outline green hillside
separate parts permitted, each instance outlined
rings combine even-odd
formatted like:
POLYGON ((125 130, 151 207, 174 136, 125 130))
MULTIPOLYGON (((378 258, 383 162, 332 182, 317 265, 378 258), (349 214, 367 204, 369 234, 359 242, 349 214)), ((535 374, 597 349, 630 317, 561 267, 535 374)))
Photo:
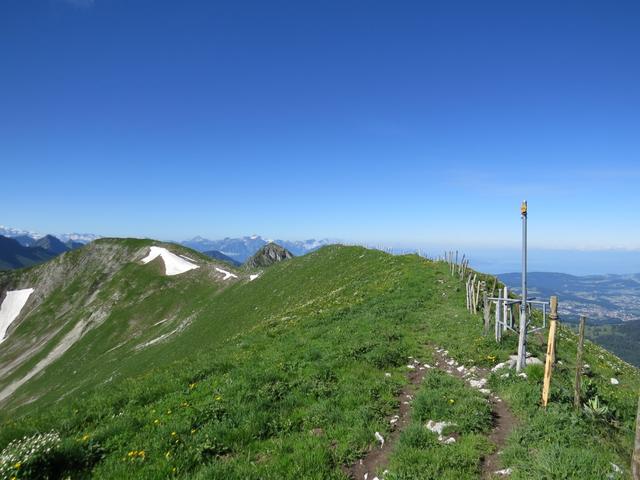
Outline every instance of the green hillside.
MULTIPOLYGON (((500 371, 490 376, 488 386, 506 403, 516 418, 503 445, 492 441, 492 407, 484 396, 466 382, 439 369, 425 370, 420 383, 407 365, 417 360, 434 366, 440 347, 462 365, 489 368, 515 352, 515 337, 509 334, 500 346, 482 333, 481 318, 465 311, 464 283, 448 274, 448 266, 415 256, 393 256, 364 248, 333 246, 273 265, 251 282, 247 272, 234 271, 238 278, 222 279, 215 266, 231 272, 230 266, 174 244, 164 246, 197 262, 200 268, 175 276, 165 276, 161 259, 140 263, 154 241, 105 239, 36 267, 0 276, 0 290, 38 284, 45 294, 0 347, 0 393, 35 368, 74 328, 83 333, 67 350, 3 400, 0 433, 0 478, 57 478, 346 479, 359 458, 377 448, 376 431, 386 438, 392 450, 377 474, 387 479, 454 479, 487 477, 486 458, 499 449, 498 468, 512 468, 511 478, 628 478, 639 378, 637 370, 589 342, 585 360, 591 367, 584 381, 586 401, 597 397, 607 410, 573 411, 571 387, 576 339, 569 329, 561 329, 550 408, 540 409, 541 369, 528 366, 527 379, 500 371), (457 441, 446 445, 424 426, 429 419, 456 423, 447 430, 457 441), (405 407, 411 415, 395 442, 391 418, 405 407), (24 444, 47 445, 22 461, 20 438, 24 444), (20 358, 30 347, 36 352, 25 361, 20 358), (400 392, 412 392, 406 404, 400 392)), ((544 335, 532 338, 531 351, 542 359, 544 335)))

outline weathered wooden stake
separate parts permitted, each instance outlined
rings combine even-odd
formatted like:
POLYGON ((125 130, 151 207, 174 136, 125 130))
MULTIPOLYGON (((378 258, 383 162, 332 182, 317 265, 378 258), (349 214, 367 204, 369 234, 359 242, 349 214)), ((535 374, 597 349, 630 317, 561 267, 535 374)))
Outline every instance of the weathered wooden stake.
POLYGON ((484 334, 487 335, 489 330, 490 324, 490 303, 488 299, 488 296, 485 282, 482 282, 482 290, 483 304, 484 326, 484 334))
POLYGON ((495 336, 496 342, 500 342, 502 335, 502 324, 501 326, 502 321, 501 317, 503 309, 502 308, 502 301, 498 300, 496 304, 495 319, 495 336))
POLYGON ((495 290, 497 283, 497 277, 494 277, 494 280, 491 291, 491 295, 489 296, 493 297, 494 295, 495 290))
POLYGON ((467 310, 470 311, 470 293, 469 295, 470 290, 469 283, 470 285, 471 277, 468 277, 466 283, 466 302, 467 310))
POLYGON ((634 447, 632 458, 632 463, 631 467, 633 480, 640 480, 640 397, 639 399, 636 420, 636 427, 634 447))
POLYGON ((477 274, 474 274, 473 278, 472 279, 470 292, 471 296, 471 308, 472 312, 475 312, 475 302, 474 304, 475 297, 474 292, 477 274))
POLYGON ((586 316, 580 316, 579 331, 579 335, 577 349, 576 366, 576 370, 574 390, 574 405, 576 409, 581 409, 581 387, 582 363, 584 340, 585 330, 585 326, 586 316))
POLYGON ((550 303, 550 323, 546 357, 544 377, 542 397, 542 403, 543 407, 547 406, 548 402, 553 363, 552 359, 554 355, 555 336, 557 325, 557 297, 552 295, 550 303))
MULTIPOLYGON (((508 293, 508 288, 506 285, 504 288, 504 293, 503 297, 505 300, 503 303, 503 323, 505 323, 506 324, 509 320, 509 307, 507 302, 505 301, 509 298, 508 293)), ((509 323, 509 326, 512 327, 511 323, 509 323)))
POLYGON ((474 313, 478 311, 480 295, 480 285, 481 281, 479 279, 475 286, 474 299, 474 313))

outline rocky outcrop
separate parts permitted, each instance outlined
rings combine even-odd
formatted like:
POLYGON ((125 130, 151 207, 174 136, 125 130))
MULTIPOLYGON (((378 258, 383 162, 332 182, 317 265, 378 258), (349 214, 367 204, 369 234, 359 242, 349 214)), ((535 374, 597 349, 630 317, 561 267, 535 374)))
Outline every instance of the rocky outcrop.
POLYGON ((267 267, 281 261, 288 259, 293 258, 293 254, 286 249, 274 243, 269 243, 256 252, 253 256, 249 258, 245 264, 246 268, 260 268, 267 267))

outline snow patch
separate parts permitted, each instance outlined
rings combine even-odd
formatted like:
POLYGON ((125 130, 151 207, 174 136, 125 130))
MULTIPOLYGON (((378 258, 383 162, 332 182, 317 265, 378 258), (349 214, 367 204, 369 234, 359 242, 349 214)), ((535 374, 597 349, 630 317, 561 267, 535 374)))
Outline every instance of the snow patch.
POLYGON ((234 274, 225 270, 215 267, 215 270, 225 275, 223 279, 223 280, 227 280, 230 278, 238 278, 237 275, 234 274))
POLYGON ((251 282, 252 281, 256 279, 260 276, 260 273, 256 274, 251 274, 249 277, 251 282))
POLYGON ((611 384, 613 385, 617 385, 619 384, 619 380, 615 378, 611 378, 610 381, 611 384))
POLYGON ((195 269, 200 267, 182 257, 174 254, 165 248, 151 245, 149 254, 141 261, 145 264, 150 262, 159 256, 162 258, 165 264, 165 274, 169 276, 177 275, 195 269))
POLYGON ((8 291, 4 300, 0 306, 0 343, 5 340, 5 336, 8 329, 11 324, 19 315, 22 309, 26 303, 29 297, 34 292, 33 288, 18 290, 8 291))

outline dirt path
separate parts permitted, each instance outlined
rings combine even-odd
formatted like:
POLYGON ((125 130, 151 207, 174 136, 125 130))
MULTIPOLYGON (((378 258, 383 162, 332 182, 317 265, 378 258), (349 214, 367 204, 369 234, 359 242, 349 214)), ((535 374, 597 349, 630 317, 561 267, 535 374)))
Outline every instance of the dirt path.
POLYGON ((493 422, 493 428, 488 439, 496 446, 495 451, 483 459, 482 468, 482 479, 489 479, 509 475, 508 470, 500 466, 500 454, 508 436, 517 424, 517 420, 508 407, 497 395, 487 389, 484 384, 492 372, 488 369, 476 367, 467 368, 459 364, 448 356, 448 351, 441 349, 435 349, 436 367, 454 376, 460 378, 487 395, 492 408, 493 422))
POLYGON ((372 480, 376 479, 376 472, 385 467, 388 463, 390 455, 399 437, 400 433, 410 422, 411 402, 416 391, 423 379, 429 367, 416 359, 410 358, 410 368, 408 376, 409 382, 402 390, 398 397, 397 397, 400 405, 399 410, 396 414, 387 419, 392 426, 392 431, 384 437, 384 444, 381 445, 379 441, 372 442, 369 450, 365 456, 349 467, 344 467, 343 471, 351 478, 357 480, 372 480))
MULTIPOLYGON (((448 352, 444 349, 434 348, 434 355, 435 367, 451 375, 462 379, 472 387, 478 389, 485 394, 492 407, 493 423, 493 428, 488 438, 496 447, 494 452, 482 460, 482 479, 489 479, 509 475, 503 470, 500 474, 500 451, 505 444, 508 436, 518 422, 507 406, 498 396, 488 390, 485 385, 491 372, 487 369, 476 367, 467 368, 448 356, 448 352)), ((410 359, 409 383, 405 386, 398 397, 400 405, 398 413, 388 419, 392 427, 392 432, 384 437, 384 444, 373 441, 364 457, 351 466, 344 466, 343 471, 353 480, 377 480, 376 472, 381 470, 387 465, 391 454, 402 430, 410 424, 411 402, 416 391, 429 369, 434 367, 414 359, 410 359)))

